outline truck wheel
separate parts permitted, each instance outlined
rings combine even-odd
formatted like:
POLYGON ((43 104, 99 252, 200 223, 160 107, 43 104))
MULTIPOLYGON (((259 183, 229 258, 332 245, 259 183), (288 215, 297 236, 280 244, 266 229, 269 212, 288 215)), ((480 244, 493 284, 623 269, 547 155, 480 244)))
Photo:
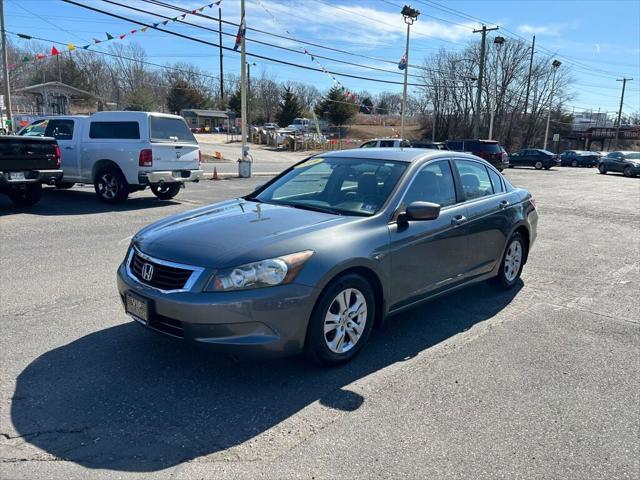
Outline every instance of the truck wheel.
POLYGON ((41 184, 29 184, 23 189, 11 189, 8 194, 9 198, 15 205, 20 206, 33 206, 40 200, 42 192, 42 188, 41 184))
POLYGON ((158 198, 162 200, 169 200, 173 198, 178 194, 181 187, 180 183, 165 183, 161 185, 151 185, 151 190, 154 195, 158 198))
POLYGON ((127 199, 129 192, 129 187, 125 178, 121 171, 115 168, 107 168, 98 172, 94 183, 94 187, 99 200, 107 203, 114 204, 123 202, 127 199))
POLYGON ((61 183, 56 183, 55 186, 56 189, 68 189, 72 188, 75 184, 76 183, 67 182, 63 182, 61 183))

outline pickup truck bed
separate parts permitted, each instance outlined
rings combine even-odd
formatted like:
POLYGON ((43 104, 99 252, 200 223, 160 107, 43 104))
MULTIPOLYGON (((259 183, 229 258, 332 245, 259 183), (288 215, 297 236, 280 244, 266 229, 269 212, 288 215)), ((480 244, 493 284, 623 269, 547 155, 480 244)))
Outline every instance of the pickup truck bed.
POLYGON ((55 184, 62 179, 63 173, 60 167, 60 150, 54 138, 39 137, 0 136, 0 193, 6 193, 16 205, 33 205, 41 198, 41 184, 55 184))

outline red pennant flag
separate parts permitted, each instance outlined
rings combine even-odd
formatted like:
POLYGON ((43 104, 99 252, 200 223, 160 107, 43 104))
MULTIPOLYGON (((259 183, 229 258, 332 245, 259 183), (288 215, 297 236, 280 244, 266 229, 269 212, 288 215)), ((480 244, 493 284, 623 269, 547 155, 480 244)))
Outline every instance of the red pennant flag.
POLYGON ((52 46, 51 53, 51 55, 56 56, 54 55, 59 55, 59 51, 57 50, 55 46, 52 46))
POLYGON ((41 53, 35 55, 36 59, 42 59, 46 58, 46 55, 41 53))
POLYGON ((130 33, 132 34, 135 34, 137 31, 135 28, 133 31, 132 29, 130 33))
POLYGON ((123 34, 119 36, 120 39, 124 39, 126 36, 126 34, 123 34))

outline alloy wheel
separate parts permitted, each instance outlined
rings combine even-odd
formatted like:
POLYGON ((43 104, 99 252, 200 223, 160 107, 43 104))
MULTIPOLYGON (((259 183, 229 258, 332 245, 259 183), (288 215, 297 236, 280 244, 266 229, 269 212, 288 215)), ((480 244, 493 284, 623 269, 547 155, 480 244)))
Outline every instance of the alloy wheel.
POLYGON ((98 184, 100 195, 107 199, 112 200, 116 198, 118 191, 118 184, 117 180, 113 174, 109 173, 105 173, 100 177, 99 186, 98 184))
POLYGON ((543 165, 541 161, 537 161, 534 165, 535 168, 539 170, 543 168, 543 165))
POLYGON ((520 241, 516 239, 511 242, 505 254, 504 267, 504 273, 505 277, 508 282, 513 282, 519 273, 522 262, 523 253, 523 249, 520 241))
POLYGON ((331 303, 325 316, 324 325, 324 336, 327 347, 333 352, 340 354, 347 352, 352 349, 361 337, 364 331, 367 320, 367 303, 365 298, 360 290, 353 288, 347 288, 339 293, 331 303))

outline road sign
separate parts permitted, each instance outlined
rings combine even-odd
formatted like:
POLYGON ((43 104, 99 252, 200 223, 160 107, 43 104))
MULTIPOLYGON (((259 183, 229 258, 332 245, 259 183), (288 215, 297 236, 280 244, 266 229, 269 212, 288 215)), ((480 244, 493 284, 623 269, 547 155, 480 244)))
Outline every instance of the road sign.
POLYGON ((560 134, 557 133, 553 135, 553 140, 554 142, 558 142, 560 139, 560 134))

